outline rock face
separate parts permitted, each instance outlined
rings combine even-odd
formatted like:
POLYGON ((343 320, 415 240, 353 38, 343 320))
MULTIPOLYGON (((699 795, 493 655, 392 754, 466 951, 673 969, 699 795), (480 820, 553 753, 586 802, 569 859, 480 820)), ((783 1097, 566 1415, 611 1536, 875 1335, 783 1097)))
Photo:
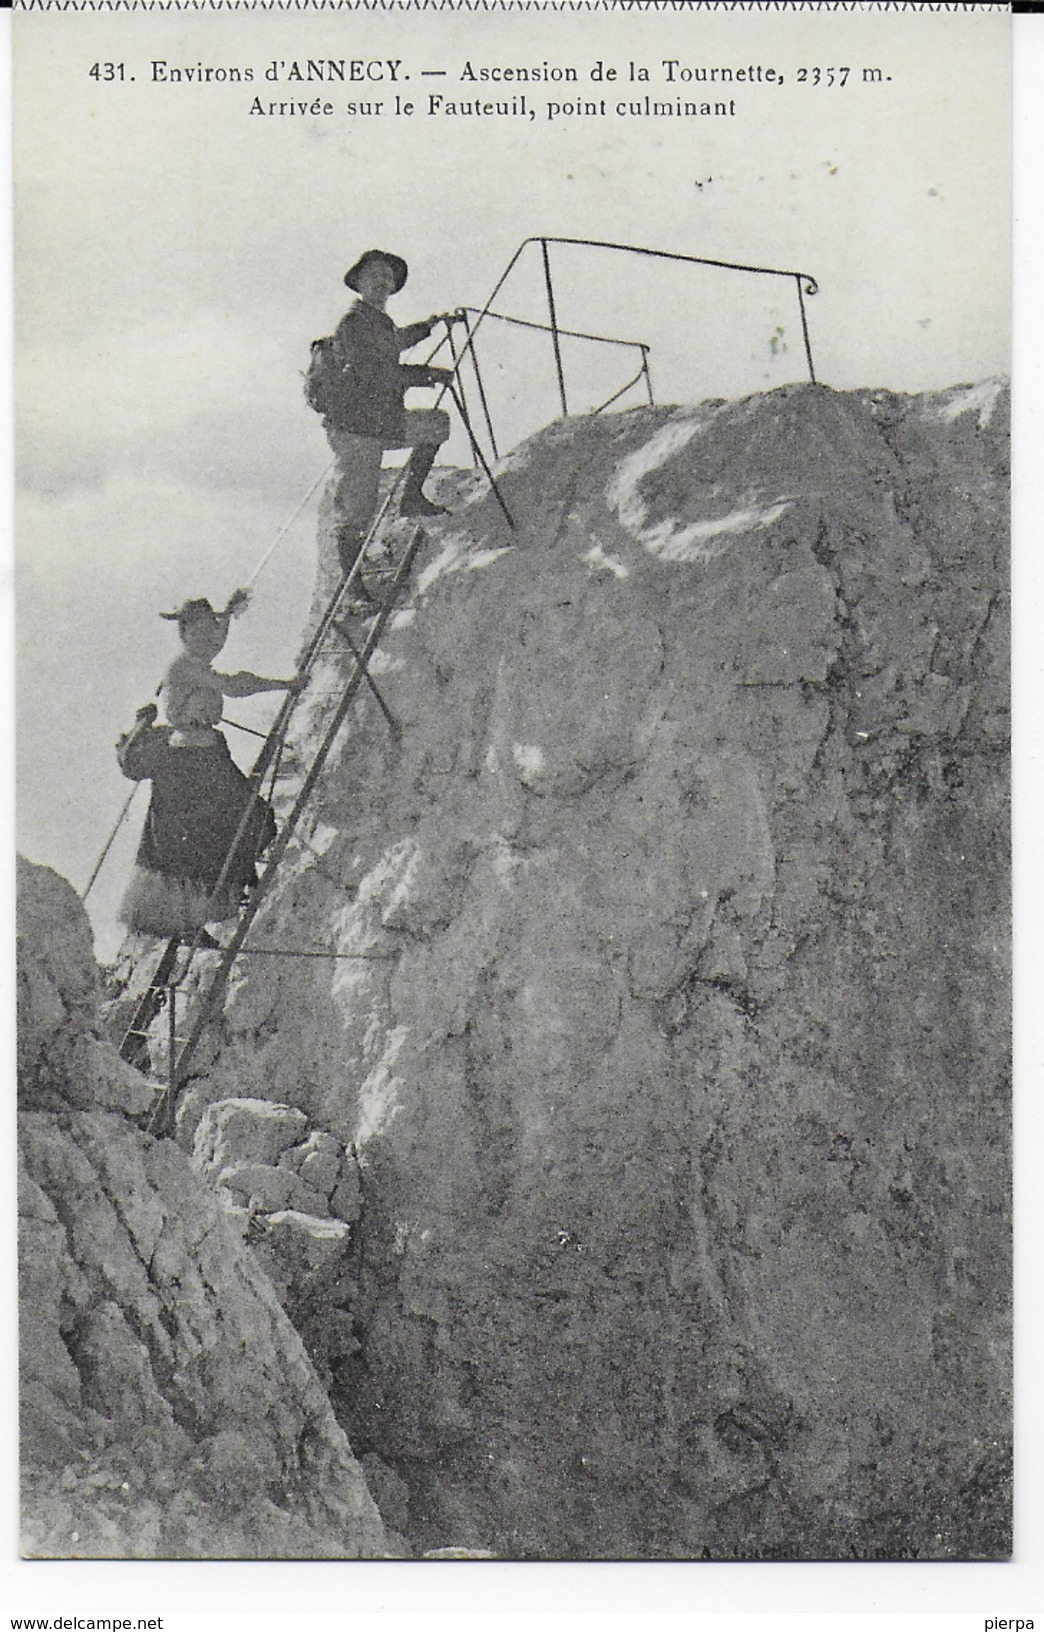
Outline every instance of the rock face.
MULTIPOLYGON (((457 514, 433 531, 411 606, 397 616, 373 672, 405 729, 397 744, 372 704, 362 704, 255 932, 256 944, 328 951, 331 959, 244 961, 212 1056, 185 1098, 186 1140, 211 1102, 238 1096, 289 1104, 359 1154, 363 1200, 353 1347, 327 1349, 336 1408, 358 1449, 396 1479, 413 1541, 525 1557, 1000 1557, 1009 1549, 1006 398, 995 384, 918 398, 795 386, 741 403, 645 411, 554 426, 506 461, 501 486, 519 527, 513 541, 481 486, 463 484, 457 514)), ((302 753, 339 680, 334 656, 313 679, 302 753)))
POLYGON ((35 1557, 358 1557, 387 1553, 382 1523, 325 1394, 269 1283, 178 1146, 143 1134, 130 1118, 149 1109, 152 1091, 95 1032, 100 989, 86 917, 72 889, 52 872, 19 863, 19 1078, 21 1382, 24 1549, 35 1557))

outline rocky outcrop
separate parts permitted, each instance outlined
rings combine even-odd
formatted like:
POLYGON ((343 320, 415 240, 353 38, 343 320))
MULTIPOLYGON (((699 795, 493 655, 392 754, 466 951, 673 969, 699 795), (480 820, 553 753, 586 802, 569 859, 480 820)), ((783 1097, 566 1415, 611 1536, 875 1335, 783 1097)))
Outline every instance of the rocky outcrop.
POLYGON ((268 1280, 181 1149, 142 1133, 133 1118, 148 1110, 153 1095, 143 1077, 124 1066, 98 1029, 99 982, 86 917, 72 889, 54 873, 19 863, 19 1184, 23 1547, 35 1557, 349 1557, 383 1555, 389 1550, 381 1520, 324 1391, 268 1280))
POLYGON ((307 1117, 292 1107, 263 1100, 227 1099, 208 1106, 195 1133, 193 1164, 215 1188, 226 1213, 234 1219, 267 1273, 286 1312, 326 1387, 337 1382, 337 1371, 359 1349, 352 1310, 358 1291, 353 1272, 355 1239, 352 1228, 361 1214, 360 1170, 354 1156, 324 1130, 307 1131, 307 1117))
MULTIPOLYGON (((181 1137, 188 1142, 212 1102, 237 1097, 287 1104, 359 1156, 363 1198, 350 1327, 325 1353, 336 1408, 358 1450, 393 1478, 414 1543, 527 1557, 1002 1557, 1009 1546, 1006 395, 991 384, 916 398, 795 386, 744 402, 649 410, 554 426, 503 463, 513 537, 478 482, 458 485, 458 513, 433 533, 410 606, 397 615, 374 670, 404 729, 398 742, 364 702, 328 769, 312 820, 255 927, 257 944, 326 952, 329 958, 243 960, 221 1028, 185 1097, 181 1137)), ((311 682, 299 751, 323 718, 340 678, 333 655, 311 682)))

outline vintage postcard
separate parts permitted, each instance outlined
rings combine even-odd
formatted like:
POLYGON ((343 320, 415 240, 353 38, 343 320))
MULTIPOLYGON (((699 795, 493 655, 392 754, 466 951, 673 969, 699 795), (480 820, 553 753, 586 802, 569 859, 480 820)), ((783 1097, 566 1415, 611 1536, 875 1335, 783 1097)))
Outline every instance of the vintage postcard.
POLYGON ((1010 16, 1007 7, 600 4, 23 4, 13 12, 17 501, 21 1547, 30 1559, 1001 1562, 1012 1548, 1009 765, 1010 16))

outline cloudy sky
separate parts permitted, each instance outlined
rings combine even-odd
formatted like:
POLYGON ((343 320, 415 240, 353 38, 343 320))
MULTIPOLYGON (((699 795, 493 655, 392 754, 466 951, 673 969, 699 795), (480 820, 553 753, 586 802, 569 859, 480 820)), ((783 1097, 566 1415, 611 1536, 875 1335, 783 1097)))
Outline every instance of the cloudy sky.
MULTIPOLYGON (((196 593, 222 599, 245 578, 330 458, 321 429, 300 395, 310 339, 329 331, 347 304, 341 275, 360 249, 383 244, 408 258, 411 279, 391 309, 402 321, 486 296, 523 237, 538 233, 601 238, 814 273, 821 290, 807 306, 819 379, 833 387, 880 386, 914 392, 1009 371, 1008 19, 1002 14, 517 14, 74 14, 25 13, 15 17, 19 752, 19 846, 83 885, 129 789, 114 764, 112 742, 156 687, 176 645, 157 613, 196 593), (525 86, 536 120, 427 116, 427 95, 474 99, 460 75, 464 64, 575 66, 581 83, 525 86), (308 59, 399 60, 400 89, 419 109, 412 119, 390 117, 391 85, 361 88, 383 114, 348 118, 349 88, 266 83, 266 65, 308 59), (736 117, 675 119, 545 111, 545 103, 629 99, 735 98, 736 117), (665 58, 688 66, 774 66, 784 83, 711 89, 663 83, 665 58), (151 64, 253 68, 253 85, 159 80, 151 64), (251 115, 249 105, 310 93, 335 102, 336 118, 251 115), (88 72, 100 62, 124 63, 124 81, 104 84, 88 72), (850 68, 847 85, 813 84, 813 69, 850 68), (589 79, 597 61, 618 67, 620 88, 589 79), (631 60, 650 69, 649 85, 626 82, 631 60)), ((793 282, 672 268, 562 249, 554 257, 561 323, 646 340, 659 401, 736 396, 802 377, 804 364, 793 282)), ((314 570, 314 504, 286 537, 227 647, 227 662, 277 674, 291 668, 314 570)), ((549 348, 499 333, 483 354, 506 445, 557 414, 549 348)), ((629 377, 622 353, 569 352, 572 408, 590 407, 629 377)), ((97 887, 95 914, 105 953, 141 810, 97 887)), ((531 250, 497 305, 524 317, 542 317, 539 261, 531 250)), ((508 98, 518 85, 477 93, 508 98)))

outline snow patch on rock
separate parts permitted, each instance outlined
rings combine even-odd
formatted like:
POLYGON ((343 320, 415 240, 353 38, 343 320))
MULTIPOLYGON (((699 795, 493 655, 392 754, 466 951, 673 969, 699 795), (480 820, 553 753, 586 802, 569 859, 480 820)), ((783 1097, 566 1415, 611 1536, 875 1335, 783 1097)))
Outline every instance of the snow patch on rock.
POLYGON ((1005 381, 991 380, 963 389, 935 409, 937 417, 946 422, 952 422, 965 413, 977 413, 980 430, 986 428, 990 423, 1001 395, 1005 388, 1005 381))
POLYGON ((406 669, 406 663, 402 657, 391 653, 385 649, 380 648, 373 653, 368 661, 368 666, 370 673, 376 675, 394 673, 406 669))
POLYGON ((671 421, 620 463, 606 491, 607 502, 624 526, 650 553, 670 562, 707 562, 721 554, 727 545, 721 541, 772 525, 787 509, 791 501, 784 497, 767 506, 751 502, 722 516, 705 518, 680 526, 671 517, 650 525, 647 507, 641 491, 644 480, 683 450, 695 437, 706 430, 710 422, 704 414, 671 421))
POLYGON ((610 571, 617 579, 624 580, 630 577, 630 569, 622 562, 606 553, 601 544, 596 541, 592 546, 581 558, 594 568, 610 571))
POLYGON ((399 1092, 403 1081, 393 1073, 393 1068, 409 1034, 409 1027, 394 1027, 386 1037, 383 1055, 362 1085, 359 1096, 358 1131, 355 1145, 360 1152, 372 1141, 385 1133, 400 1109, 399 1092))
POLYGON ((331 825, 320 820, 316 820, 311 827, 309 834, 309 847, 314 854, 321 858, 338 836, 338 829, 331 825))
POLYGON ((733 512, 728 515, 694 523, 677 529, 668 520, 640 534, 644 546, 652 553, 665 560, 674 562, 707 561, 722 553, 726 545, 710 546, 711 540, 744 535, 769 526, 787 511, 790 501, 782 500, 773 505, 761 508, 753 505, 733 512))
POLYGON ((673 419, 621 462, 607 490, 607 502, 617 514, 622 524, 635 534, 640 535, 645 519, 645 506, 639 491, 642 481, 685 447, 705 428, 706 420, 701 416, 688 416, 673 419))
POLYGON ((416 590, 418 597, 423 597, 439 580, 456 572, 480 570, 490 565, 508 552, 510 546, 476 550, 473 540, 467 535, 455 534, 448 539, 439 555, 422 570, 417 579, 416 590))
POLYGON ((512 749, 512 754, 515 764, 519 771, 521 780, 528 785, 540 777, 546 766, 543 750, 538 745, 515 743, 512 749))

